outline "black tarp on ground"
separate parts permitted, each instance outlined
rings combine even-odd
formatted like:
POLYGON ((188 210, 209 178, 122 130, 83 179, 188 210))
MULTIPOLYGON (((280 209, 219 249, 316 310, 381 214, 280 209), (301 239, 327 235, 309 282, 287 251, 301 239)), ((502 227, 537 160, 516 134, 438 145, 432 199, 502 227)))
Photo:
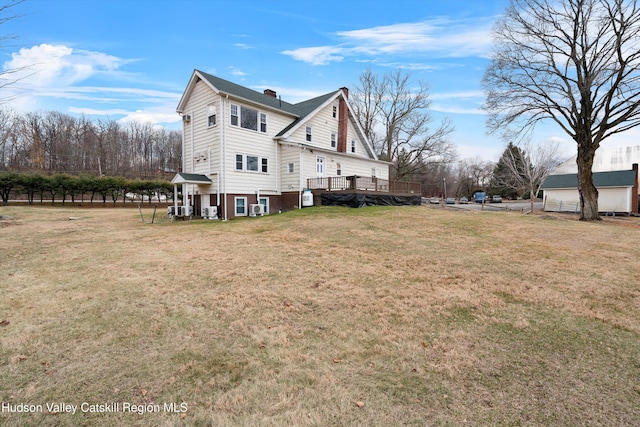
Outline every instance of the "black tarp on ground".
POLYGON ((419 195, 409 196, 403 196, 383 194, 348 193, 321 193, 321 205, 357 207, 372 206, 390 206, 413 205, 421 205, 421 198, 419 195))

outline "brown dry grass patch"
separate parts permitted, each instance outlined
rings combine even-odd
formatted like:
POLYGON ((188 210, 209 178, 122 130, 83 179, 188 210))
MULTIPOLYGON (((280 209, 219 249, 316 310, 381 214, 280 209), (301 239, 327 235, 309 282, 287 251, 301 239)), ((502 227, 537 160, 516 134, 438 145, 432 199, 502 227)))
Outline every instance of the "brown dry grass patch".
POLYGON ((0 208, 0 213, 13 219, 0 228, 0 265, 4 276, 0 284, 0 398, 5 404, 43 404, 47 402, 143 404, 187 403, 187 413, 117 413, 35 414, 0 413, 0 422, 9 425, 338 425, 635 424, 640 417, 640 262, 638 219, 612 219, 586 224, 562 215, 554 220, 512 213, 456 212, 420 207, 354 209, 322 207, 252 220, 143 224, 132 209, 0 208))

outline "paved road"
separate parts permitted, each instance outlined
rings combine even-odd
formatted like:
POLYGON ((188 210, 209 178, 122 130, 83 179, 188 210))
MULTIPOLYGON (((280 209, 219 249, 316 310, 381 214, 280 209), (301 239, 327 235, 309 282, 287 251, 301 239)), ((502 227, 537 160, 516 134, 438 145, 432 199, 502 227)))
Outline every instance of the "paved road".
MULTIPOLYGON (((493 211, 504 211, 508 210, 515 211, 528 211, 530 208, 530 201, 508 201, 501 203, 487 203, 483 205, 476 203, 461 204, 447 205, 443 204, 437 205, 428 205, 426 206, 439 207, 444 207, 452 209, 480 210, 493 211)), ((543 207, 543 202, 534 202, 534 210, 541 210, 543 207)))

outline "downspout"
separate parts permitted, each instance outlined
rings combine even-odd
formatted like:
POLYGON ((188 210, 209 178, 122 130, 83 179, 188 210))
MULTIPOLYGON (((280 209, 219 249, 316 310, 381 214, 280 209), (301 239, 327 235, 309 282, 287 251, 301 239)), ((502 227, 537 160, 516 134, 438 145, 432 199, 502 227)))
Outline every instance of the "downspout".
POLYGON ((303 155, 304 147, 300 147, 299 161, 300 165, 299 170, 299 201, 298 208, 302 210, 302 198, 303 176, 303 155))
MULTIPOLYGON (((191 119, 190 122, 190 130, 191 136, 190 134, 191 146, 191 168, 190 172, 193 173, 195 172, 195 168, 194 143, 194 123, 195 119, 193 111, 190 114, 191 119)), ((183 184, 183 207, 191 206, 188 198, 189 192, 189 184, 183 184)), ((193 191, 193 186, 191 186, 191 190, 193 191)))
MULTIPOLYGON (((228 217, 227 210, 228 212, 227 199, 226 176, 226 163, 225 159, 226 149, 226 117, 225 119, 226 106, 224 98, 222 100, 222 111, 221 124, 222 140, 220 146, 220 158, 221 168, 223 172, 222 183, 224 187, 223 193, 224 205, 224 220, 227 221, 228 217)), ((226 97, 227 101, 229 96, 227 93, 226 97)))
POLYGON ((195 166, 194 161, 195 163, 194 152, 194 122, 195 120, 193 112, 190 114, 191 118, 190 124, 191 130, 190 128, 191 136, 191 169, 190 173, 195 173, 195 166))

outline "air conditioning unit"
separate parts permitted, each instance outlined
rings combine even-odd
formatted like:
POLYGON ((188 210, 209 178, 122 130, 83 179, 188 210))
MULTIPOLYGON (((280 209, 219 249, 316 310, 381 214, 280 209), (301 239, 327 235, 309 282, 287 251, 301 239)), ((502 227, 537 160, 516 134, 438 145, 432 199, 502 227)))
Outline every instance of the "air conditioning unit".
POLYGON ((182 207, 183 211, 183 216, 193 216, 193 206, 184 206, 182 207))
POLYGON ((167 209, 167 213, 169 217, 172 217, 176 215, 176 213, 175 206, 168 206, 167 209))
POLYGON ((216 206, 212 206, 210 207, 206 207, 202 208, 202 214, 201 216, 205 219, 209 219, 213 220, 218 219, 217 212, 217 208, 216 206))
POLYGON ((250 204, 249 208, 250 206, 249 216, 253 217, 260 216, 264 215, 264 205, 260 204, 250 204))
POLYGON ((184 115, 182 116, 183 122, 188 123, 191 121, 191 116, 189 115, 184 115))

